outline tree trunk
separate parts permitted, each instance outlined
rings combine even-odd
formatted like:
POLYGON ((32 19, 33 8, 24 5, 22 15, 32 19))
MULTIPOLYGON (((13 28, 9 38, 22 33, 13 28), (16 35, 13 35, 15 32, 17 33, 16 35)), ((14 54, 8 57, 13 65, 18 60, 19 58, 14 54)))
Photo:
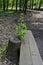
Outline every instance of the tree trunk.
POLYGON ((14 64, 18 64, 19 60, 20 50, 21 43, 19 39, 13 36, 12 38, 11 36, 11 40, 10 38, 7 49, 6 56, 10 61, 14 62, 14 64))
POLYGON ((19 0, 19 9, 21 12, 21 0, 19 0))
POLYGON ((24 8, 25 0, 23 0, 23 11, 24 13, 24 8))
POLYGON ((14 1, 14 0, 12 2, 12 9, 13 11, 14 1))
POLYGON ((5 11, 5 5, 6 7, 5 3, 5 0, 3 0, 3 11, 5 11))
POLYGON ((33 4, 34 0, 32 0, 32 10, 33 8, 33 4))
POLYGON ((16 12, 17 10, 18 0, 16 0, 16 12))
POLYGON ((24 6, 25 8, 24 13, 26 13, 27 8, 27 4, 28 0, 25 0, 25 5, 24 6))
POLYGON ((9 0, 7 0, 7 6, 6 10, 8 11, 9 0))
POLYGON ((31 8, 31 0, 30 1, 30 10, 31 8))
POLYGON ((41 0, 40 0, 39 5, 39 10, 41 6, 41 0))
POLYGON ((2 8, 2 1, 0 0, 0 8, 2 8))

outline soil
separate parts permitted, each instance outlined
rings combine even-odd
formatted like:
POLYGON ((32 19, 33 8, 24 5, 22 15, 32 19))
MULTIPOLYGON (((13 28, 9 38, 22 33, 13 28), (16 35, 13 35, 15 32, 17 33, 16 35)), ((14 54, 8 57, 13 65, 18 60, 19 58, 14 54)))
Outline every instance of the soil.
MULTIPOLYGON (((40 13, 34 12, 36 13, 32 12, 33 13, 30 12, 28 13, 26 13, 28 14, 24 16, 24 18, 25 24, 26 22, 30 30, 32 30, 34 36, 37 43, 38 48, 41 56, 43 60, 43 24, 36 24, 37 23, 43 23, 43 12, 38 12, 40 13), (34 22, 35 24, 33 24, 34 22)), ((18 21, 19 17, 17 13, 17 16, 13 15, 14 16, 7 16, 3 15, 5 16, 0 16, 0 21, 3 21, 1 22, 0 23, 0 48, 1 48, 7 44, 9 40, 9 39, 13 33, 14 35, 15 33, 16 26, 18 23, 18 21)), ((12 65, 14 64, 7 59, 5 59, 2 63, 0 59, 0 65, 12 65)))

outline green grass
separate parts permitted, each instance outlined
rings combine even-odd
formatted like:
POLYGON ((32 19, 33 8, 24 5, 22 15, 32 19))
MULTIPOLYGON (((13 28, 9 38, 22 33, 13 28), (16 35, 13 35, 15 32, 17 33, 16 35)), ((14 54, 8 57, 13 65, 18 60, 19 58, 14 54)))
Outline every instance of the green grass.
POLYGON ((10 11, 7 11, 3 12, 5 11, 0 11, 0 17, 5 16, 19 16, 22 12, 21 13, 18 9, 17 13, 16 11, 12 11, 8 10, 10 11))

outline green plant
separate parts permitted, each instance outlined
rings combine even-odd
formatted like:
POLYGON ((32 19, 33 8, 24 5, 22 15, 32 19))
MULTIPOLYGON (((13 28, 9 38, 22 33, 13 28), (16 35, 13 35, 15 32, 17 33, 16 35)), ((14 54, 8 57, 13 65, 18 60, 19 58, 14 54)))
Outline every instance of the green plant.
POLYGON ((6 53, 7 49, 6 51, 7 47, 8 46, 4 46, 6 47, 0 48, 0 55, 1 59, 4 59, 6 57, 6 53))
POLYGON ((15 63, 14 65, 16 65, 15 63))
POLYGON ((17 33, 20 40, 22 40, 23 39, 25 35, 25 31, 23 31, 28 29, 28 28, 26 24, 26 22, 25 24, 22 16, 21 16, 19 20, 19 24, 16 28, 16 33, 17 33))

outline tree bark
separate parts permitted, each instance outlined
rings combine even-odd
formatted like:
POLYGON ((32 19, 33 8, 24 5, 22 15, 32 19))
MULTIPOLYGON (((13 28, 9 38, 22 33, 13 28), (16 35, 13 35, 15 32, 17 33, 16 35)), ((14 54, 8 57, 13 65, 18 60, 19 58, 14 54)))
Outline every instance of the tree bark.
POLYGON ((33 4, 34 0, 32 0, 32 10, 33 8, 33 4))
POLYGON ((21 12, 21 0, 19 0, 19 9, 21 12))
POLYGON ((39 5, 39 10, 41 6, 41 0, 40 0, 39 5))
POLYGON ((6 10, 8 11, 9 0, 7 0, 7 6, 6 10))
POLYGON ((16 0, 16 12, 17 10, 18 0, 16 0))
POLYGON ((25 7, 24 13, 26 13, 27 8, 27 4, 28 0, 25 0, 24 9, 25 7))
POLYGON ((14 1, 14 0, 12 2, 12 9, 13 11, 14 1))
POLYGON ((0 8, 2 8, 2 1, 0 0, 0 8))
POLYGON ((30 10, 31 8, 31 0, 30 1, 30 10))
POLYGON ((3 0, 3 11, 5 11, 5 5, 6 7, 5 1, 6 0, 3 0))
POLYGON ((13 64, 17 64, 19 62, 19 58, 20 52, 21 43, 19 39, 13 36, 13 37, 10 38, 7 49, 5 50, 7 50, 6 55, 6 57, 11 61, 15 63, 13 64))

